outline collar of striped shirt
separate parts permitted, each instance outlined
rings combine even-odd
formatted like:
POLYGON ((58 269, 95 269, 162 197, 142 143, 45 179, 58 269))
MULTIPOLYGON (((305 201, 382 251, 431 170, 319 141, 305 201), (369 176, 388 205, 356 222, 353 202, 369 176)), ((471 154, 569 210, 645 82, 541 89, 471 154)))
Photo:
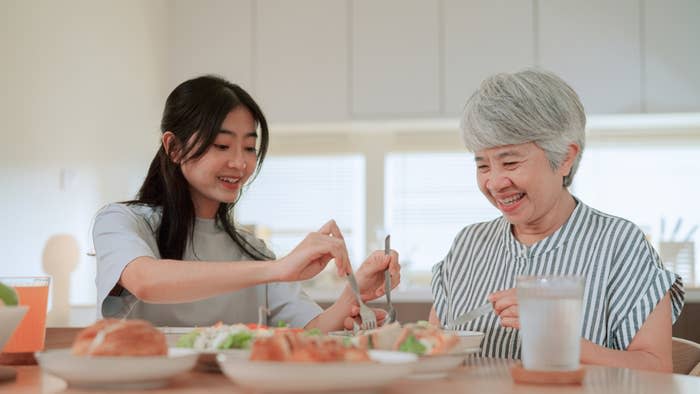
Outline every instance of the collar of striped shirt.
POLYGON ((565 223, 556 231, 542 240, 530 246, 525 245, 516 239, 513 233, 511 224, 502 216, 501 218, 502 222, 503 245, 505 245, 508 252, 514 257, 525 257, 532 258, 548 252, 566 244, 572 237, 582 233, 585 229, 583 224, 590 213, 590 208, 575 197, 576 206, 572 213, 565 223))

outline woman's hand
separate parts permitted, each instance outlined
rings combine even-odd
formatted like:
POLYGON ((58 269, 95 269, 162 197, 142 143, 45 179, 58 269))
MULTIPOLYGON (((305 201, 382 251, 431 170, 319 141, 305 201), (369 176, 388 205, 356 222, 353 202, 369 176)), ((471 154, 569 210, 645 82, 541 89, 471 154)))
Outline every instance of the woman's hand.
POLYGON ((275 277, 280 281, 298 281, 312 278, 323 270, 331 259, 335 259, 338 274, 343 277, 350 271, 351 267, 346 246, 341 232, 334 220, 329 220, 319 231, 310 233, 286 256, 280 259, 273 267, 278 271, 275 277))
POLYGON ((375 251, 368 257, 358 269, 355 274, 360 292, 361 297, 363 301, 367 301, 375 299, 385 294, 384 280, 384 272, 388 269, 391 276, 391 281, 392 289, 396 287, 400 282, 400 265, 398 261, 398 253, 393 249, 389 255, 385 255, 383 251, 375 251))
POLYGON ((511 327, 516 329, 520 329, 519 316, 519 308, 515 288, 499 291, 493 293, 488 296, 488 300, 492 303, 496 314, 500 318, 501 326, 506 327, 511 327))
MULTIPOLYGON (((347 330, 353 330, 354 326, 353 323, 357 325, 361 325, 360 310, 359 306, 353 304, 351 311, 350 316, 346 317, 344 321, 344 328, 347 330)), ((382 309, 376 308, 371 308, 375 314, 377 322, 377 328, 383 325, 387 315, 387 312, 382 309)))

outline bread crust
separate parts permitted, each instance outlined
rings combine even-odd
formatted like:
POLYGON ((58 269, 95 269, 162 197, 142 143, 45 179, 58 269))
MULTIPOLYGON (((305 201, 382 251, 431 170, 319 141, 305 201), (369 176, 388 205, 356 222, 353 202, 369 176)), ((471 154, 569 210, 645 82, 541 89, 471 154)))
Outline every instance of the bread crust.
POLYGON ((72 354, 83 356, 156 356, 167 355, 168 349, 165 335, 159 330, 146 321, 138 320, 102 319, 84 329, 77 335, 72 347, 72 354))

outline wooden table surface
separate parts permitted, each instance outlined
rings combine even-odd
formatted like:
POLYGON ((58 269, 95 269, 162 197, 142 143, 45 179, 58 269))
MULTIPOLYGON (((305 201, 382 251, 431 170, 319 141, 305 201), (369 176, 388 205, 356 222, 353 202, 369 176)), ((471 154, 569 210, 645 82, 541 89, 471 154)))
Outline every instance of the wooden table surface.
MULTIPOLYGON (((581 386, 549 386, 514 384, 510 375, 511 360, 486 359, 475 357, 467 361, 465 366, 455 370, 446 378, 429 380, 402 379, 379 391, 386 394, 485 393, 601 393, 619 394, 630 393, 700 393, 700 378, 678 375, 594 366, 586 366, 586 376, 581 386)), ((209 394, 228 393, 250 393, 254 392, 237 386, 225 376, 219 373, 192 371, 173 378, 168 386, 162 389, 132 390, 128 393, 141 394, 178 393, 205 393, 209 394)), ((103 391, 72 389, 63 380, 42 372, 38 365, 15 367, 17 371, 17 380, 13 382, 0 383, 0 393, 22 394, 27 393, 115 393, 108 390, 103 391)), ((65 347, 69 345, 75 332, 62 329, 48 329, 47 334, 47 348, 65 347)))

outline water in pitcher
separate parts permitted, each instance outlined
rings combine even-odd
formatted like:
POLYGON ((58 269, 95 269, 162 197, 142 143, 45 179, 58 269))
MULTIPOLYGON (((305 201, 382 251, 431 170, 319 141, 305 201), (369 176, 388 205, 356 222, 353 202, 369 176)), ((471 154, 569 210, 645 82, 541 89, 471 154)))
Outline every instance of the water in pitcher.
POLYGON ((533 278, 533 282, 524 285, 519 282, 517 291, 519 307, 521 344, 522 348, 522 360, 524 368, 535 370, 575 370, 579 368, 580 351, 582 304, 582 279, 573 277, 561 278, 553 277, 546 279, 539 278, 539 282, 533 278))

